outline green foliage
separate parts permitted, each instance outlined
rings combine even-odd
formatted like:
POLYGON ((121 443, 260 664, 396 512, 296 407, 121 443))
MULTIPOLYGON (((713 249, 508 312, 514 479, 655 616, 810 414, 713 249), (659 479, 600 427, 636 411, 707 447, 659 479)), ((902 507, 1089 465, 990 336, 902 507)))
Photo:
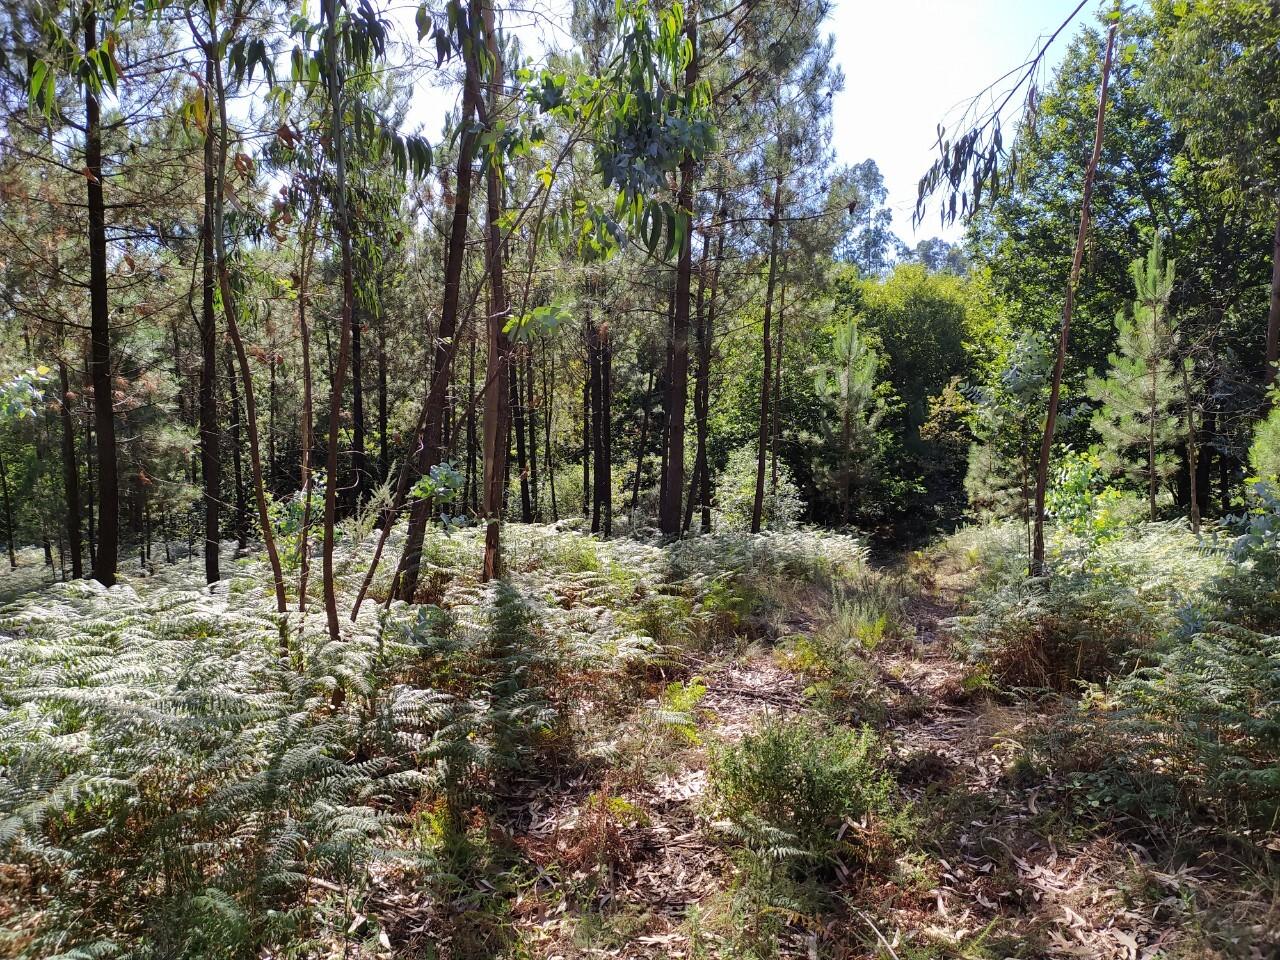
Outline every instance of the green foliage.
POLYGON ((860 333, 857 320, 849 320, 837 328, 833 340, 833 361, 814 367, 814 388, 826 415, 820 419, 822 442, 818 451, 815 475, 821 485, 829 489, 834 488, 842 522, 849 523, 853 503, 858 494, 864 494, 877 471, 881 440, 878 429, 886 413, 884 400, 875 393, 879 358, 860 333))
POLYGON ((996 556, 967 602, 963 614, 950 622, 950 628, 970 659, 986 667, 994 681, 1002 685, 1070 689, 1080 679, 1101 679, 1144 663, 1161 640, 1180 623, 1184 603, 1212 582, 1223 568, 1222 552, 1207 550, 1202 542, 1179 524, 1145 524, 1106 539, 1077 538, 1064 529, 1058 530, 1051 546, 1054 559, 1052 577, 1026 580, 1025 547, 1002 534, 992 543, 971 548, 987 559, 996 556))
POLYGON ((1061 450, 1057 456, 1050 487, 1046 495, 1046 513, 1068 532, 1092 544, 1097 544, 1116 537, 1122 533, 1129 511, 1124 510, 1125 494, 1105 483, 1101 459, 1092 452, 1078 453, 1071 450, 1061 450))
POLYGON ((975 401, 970 409, 970 426, 978 442, 970 453, 965 487, 971 512, 983 519, 1020 519, 1029 524, 1034 477, 1052 362, 1052 358, 1043 341, 1034 335, 1024 333, 1015 337, 998 356, 988 382, 975 390, 975 401))
POLYGON ((1266 417, 1257 424, 1249 451, 1250 466, 1256 476, 1276 482, 1280 480, 1280 407, 1273 399, 1272 408, 1266 417))
MULTIPOLYGON (((730 530, 745 530, 750 528, 755 491, 758 452, 754 446, 743 446, 731 453, 726 468, 718 480, 716 503, 723 527, 730 530)), ((785 530, 797 522, 804 511, 804 503, 786 465, 780 462, 778 466, 778 480, 775 488, 767 475, 762 520, 763 527, 772 530, 785 530)))
POLYGON ((107 591, 87 581, 57 586, 45 597, 7 611, 0 642, 5 709, 0 715, 0 754, 6 773, 0 791, 0 838, 9 860, 40 878, 42 922, 24 952, 31 956, 97 943, 132 956, 229 956, 255 952, 260 945, 309 936, 311 912, 293 908, 310 875, 353 883, 397 819, 387 803, 431 785, 432 777, 417 770, 373 715, 414 713, 395 688, 380 681, 382 667, 408 652, 370 636, 336 647, 320 643, 302 667, 278 658, 280 627, 267 615, 226 611, 219 600, 199 593, 162 591, 143 598, 124 586, 107 591), (333 692, 349 686, 370 709, 331 709, 333 692))
POLYGON ((833 861, 851 855, 854 860, 865 860, 866 851, 855 846, 849 825, 867 817, 885 817, 891 810, 890 780, 882 768, 879 742, 869 730, 827 729, 811 720, 771 720, 738 742, 715 751, 710 765, 709 802, 718 827, 763 861, 788 865, 800 870, 821 870, 833 861))
POLYGON ((1175 263, 1165 263, 1162 242, 1157 234, 1145 261, 1134 261, 1130 270, 1137 293, 1131 318, 1121 311, 1116 318, 1118 351, 1108 356, 1109 368, 1105 377, 1092 376, 1087 383, 1088 396, 1100 405, 1091 423, 1101 439, 1101 463, 1109 472, 1126 475, 1147 490, 1151 520, 1156 518, 1156 491, 1171 476, 1176 462, 1170 451, 1179 438, 1179 418, 1172 410, 1186 403, 1174 354, 1177 346, 1177 325, 1169 313, 1169 300, 1173 290, 1175 263))

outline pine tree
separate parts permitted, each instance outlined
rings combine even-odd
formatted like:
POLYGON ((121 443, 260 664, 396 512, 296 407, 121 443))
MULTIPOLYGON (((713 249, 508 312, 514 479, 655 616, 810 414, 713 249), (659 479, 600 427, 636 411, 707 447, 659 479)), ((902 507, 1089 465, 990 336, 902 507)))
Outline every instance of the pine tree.
POLYGON ((822 422, 824 447, 832 459, 818 470, 836 490, 842 523, 849 523, 854 490, 864 485, 874 468, 879 454, 877 430, 885 412, 883 403, 876 397, 875 382, 880 357, 860 333, 856 320, 850 320, 836 331, 834 342, 834 363, 816 367, 814 378, 815 391, 830 410, 830 418, 822 422))
POLYGON ((1179 369, 1174 358, 1177 342, 1176 320, 1168 312, 1176 264, 1164 261, 1162 243, 1158 235, 1145 259, 1132 262, 1130 270, 1136 290, 1132 319, 1122 311, 1116 317, 1117 351, 1108 356, 1110 368, 1105 377, 1091 376, 1086 384, 1089 398, 1101 404, 1091 423, 1101 438, 1103 467, 1137 482, 1145 479, 1151 518, 1156 518, 1156 490, 1174 471, 1177 461, 1170 453, 1180 437, 1180 417, 1173 411, 1182 400, 1179 369))

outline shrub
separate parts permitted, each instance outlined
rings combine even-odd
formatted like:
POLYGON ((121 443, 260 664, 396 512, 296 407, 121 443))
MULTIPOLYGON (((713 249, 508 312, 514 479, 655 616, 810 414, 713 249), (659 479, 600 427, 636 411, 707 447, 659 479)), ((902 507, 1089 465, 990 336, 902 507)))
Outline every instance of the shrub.
MULTIPOLYGON (((747 445, 732 452, 725 469, 718 479, 716 500, 722 528, 744 530, 750 528, 755 492, 757 461, 757 450, 747 445)), ((762 526, 771 530, 782 530, 793 526, 804 512, 805 506, 788 468, 780 461, 776 488, 772 487, 770 478, 766 478, 762 526)))
POLYGON ((829 729, 806 719, 781 721, 771 720, 741 741, 714 752, 710 766, 709 801, 720 828, 759 859, 809 869, 849 854, 865 862, 868 851, 854 845, 859 829, 842 829, 846 822, 888 814, 890 801, 890 781, 882 768, 880 744, 870 730, 829 729))
POLYGON ((1027 580, 1022 560, 1024 550, 999 533, 993 543, 977 550, 992 560, 969 600, 963 614, 947 624, 969 658, 988 667, 992 679, 1003 686, 1033 686, 1064 690, 1079 680, 1098 680, 1136 666, 1151 654, 1158 641, 1179 624, 1187 598, 1201 592, 1224 567, 1222 551, 1208 548, 1179 523, 1145 524, 1100 542, 1079 540, 1058 529, 1054 542, 1054 569, 1048 578, 1027 580), (999 555, 1002 549, 1016 551, 1017 561, 999 555))

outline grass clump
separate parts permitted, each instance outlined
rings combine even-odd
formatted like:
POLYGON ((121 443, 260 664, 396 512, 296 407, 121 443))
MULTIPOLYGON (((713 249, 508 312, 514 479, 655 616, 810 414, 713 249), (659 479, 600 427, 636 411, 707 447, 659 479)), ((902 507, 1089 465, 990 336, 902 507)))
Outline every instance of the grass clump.
POLYGON ((838 860, 866 864, 879 854, 867 825, 891 815, 891 781, 884 769, 879 741, 870 730, 829 729, 810 719, 771 720, 738 742, 715 751, 710 764, 709 803, 718 828, 743 846, 751 856, 766 864, 780 864, 800 873, 822 871, 838 860))

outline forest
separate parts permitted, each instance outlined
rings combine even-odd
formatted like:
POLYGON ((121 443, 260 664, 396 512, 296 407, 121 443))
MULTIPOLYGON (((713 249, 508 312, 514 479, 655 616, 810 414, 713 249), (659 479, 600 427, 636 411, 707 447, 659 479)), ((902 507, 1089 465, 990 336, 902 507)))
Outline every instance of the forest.
MULTIPOLYGON (((394 6, 371 0, 0 0, 0 769, 0 955, 28 960, 296 958, 834 960, 1280 957, 1280 4, 1273 0, 1086 0, 1016 43, 1026 61, 985 65, 991 85, 907 139, 933 142, 905 217, 874 157, 852 164, 834 148, 846 80, 833 34, 865 14, 854 0, 434 0, 394 6)), ((907 51, 912 37, 866 37, 907 51)))

